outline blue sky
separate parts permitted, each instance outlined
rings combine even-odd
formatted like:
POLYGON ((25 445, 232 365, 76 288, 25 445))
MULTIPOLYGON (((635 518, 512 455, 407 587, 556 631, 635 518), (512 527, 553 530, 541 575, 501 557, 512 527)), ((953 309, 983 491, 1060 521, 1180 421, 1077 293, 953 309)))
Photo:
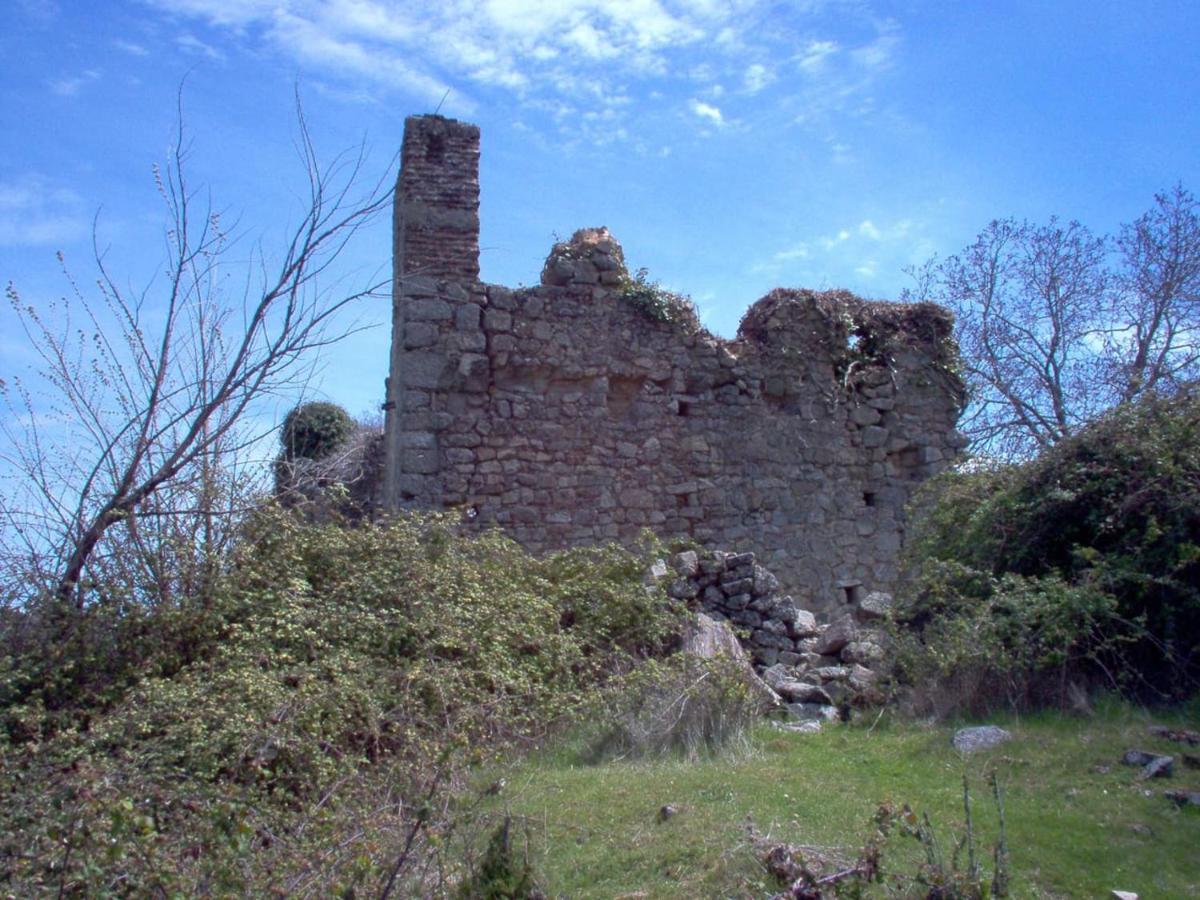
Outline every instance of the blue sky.
MULTIPOLYGON (((406 115, 435 110, 482 126, 482 273, 485 280, 511 285, 534 283, 553 240, 583 226, 607 225, 623 244, 629 265, 694 298, 711 330, 730 337, 747 306, 774 286, 846 287, 868 297, 895 298, 907 283, 903 267, 961 249, 992 217, 1077 218, 1099 232, 1112 231, 1150 206, 1154 192, 1178 182, 1200 190, 1200 2, 929 2, 701 0, 191 0, 8 0, 0 33, 0 278, 32 302, 66 293, 55 252, 62 249, 75 276, 87 282, 94 219, 111 265, 131 286, 147 283, 159 265, 163 216, 150 171, 166 157, 176 125, 176 95, 183 78, 190 178, 237 227, 245 247, 259 242, 269 256, 286 223, 296 220, 302 175, 296 154, 293 94, 297 86, 319 151, 326 157, 365 141, 369 175, 390 178, 406 115)), ((359 320, 379 325, 330 350, 314 392, 359 413, 378 407, 387 363, 388 303, 364 300, 359 320)), ((388 270, 391 223, 384 217, 341 260, 346 283, 388 270)), ((28 358, 7 317, 0 317, 0 370, 17 371, 28 358)))

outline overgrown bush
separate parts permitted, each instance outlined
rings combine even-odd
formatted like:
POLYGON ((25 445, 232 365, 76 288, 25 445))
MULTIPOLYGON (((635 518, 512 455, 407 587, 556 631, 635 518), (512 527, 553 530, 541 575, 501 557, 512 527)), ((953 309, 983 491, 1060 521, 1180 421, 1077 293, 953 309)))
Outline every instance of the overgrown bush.
POLYGON ((701 327, 695 306, 689 297, 662 287, 657 281, 650 281, 646 268, 639 268, 632 278, 627 278, 621 289, 621 298, 654 321, 679 325, 691 332, 699 331, 701 327))
POLYGON ((464 766, 544 739, 589 702, 595 687, 669 645, 682 611, 660 593, 648 594, 638 577, 650 560, 616 547, 534 559, 497 532, 465 538, 451 519, 414 517, 353 529, 309 522, 270 507, 251 518, 210 604, 185 611, 131 610, 78 631, 92 655, 64 645, 60 658, 74 668, 110 654, 109 643, 138 651, 130 661, 84 691, 64 675, 53 712, 31 686, 52 674, 27 664, 53 654, 17 654, 5 645, 4 685, 25 684, 22 703, 4 694, 8 739, 0 743, 0 790, 6 799, 0 818, 0 893, 79 895, 337 893, 363 885, 374 895, 399 858, 407 860, 398 895, 423 894, 421 878, 453 879, 459 874, 444 856, 436 873, 421 867, 442 852, 454 819, 449 799, 464 766), (188 656, 171 648, 194 633, 188 656))
POLYGON ((599 732, 590 751, 594 759, 645 757, 678 752, 690 759, 718 752, 736 750, 744 746, 748 729, 764 712, 762 694, 750 685, 743 665, 722 656, 709 659, 680 653, 661 660, 651 660, 610 684, 605 694, 605 707, 599 718, 599 732))
POLYGON ((909 581, 897 613, 902 632, 908 632, 910 670, 946 689, 955 680, 968 707, 989 706, 1001 701, 1017 705, 1063 697, 1070 680, 1103 681, 1151 700, 1178 698, 1195 690, 1200 662, 1200 392, 1194 389, 1117 408, 1028 464, 945 474, 927 485, 915 506, 905 562, 909 581), (988 684, 986 691, 970 689, 971 683, 988 684))
POLYGON ((526 854, 519 858, 512 845, 511 818, 506 816, 504 820, 494 831, 479 865, 460 886, 458 893, 460 900, 541 900, 545 895, 537 888, 535 876, 526 854))
POLYGON ((295 407, 286 415, 281 430, 281 440, 283 456, 286 460, 303 459, 320 460, 328 457, 347 441, 357 427, 352 417, 341 406, 326 402, 308 402, 295 407))

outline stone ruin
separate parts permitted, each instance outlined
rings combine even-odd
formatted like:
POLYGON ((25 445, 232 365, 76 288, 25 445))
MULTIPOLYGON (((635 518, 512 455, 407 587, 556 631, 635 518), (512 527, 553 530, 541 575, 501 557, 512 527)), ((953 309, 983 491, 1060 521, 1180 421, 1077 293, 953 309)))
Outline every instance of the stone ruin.
POLYGON ((828 617, 896 584, 906 502, 919 484, 951 463, 965 442, 954 428, 963 402, 949 313, 936 306, 868 302, 843 291, 774 290, 747 310, 735 339, 721 340, 702 329, 689 305, 628 274, 620 245, 605 229, 583 230, 553 248, 538 286, 516 290, 479 281, 479 128, 435 115, 407 119, 395 203, 392 349, 386 408, 381 507, 457 510, 467 528, 499 527, 533 552, 636 538, 647 527, 663 538, 685 537, 704 547, 743 547, 774 572, 784 593, 828 617))
POLYGON ((690 551, 677 552, 670 560, 657 560, 647 575, 647 585, 664 585, 669 596, 729 627, 776 704, 783 704, 792 719, 812 722, 847 716, 849 707, 874 705, 881 701, 880 678, 890 673, 890 636, 884 624, 892 607, 892 596, 881 592, 866 593, 831 623, 822 624, 790 595, 781 595, 779 580, 756 560, 754 552, 690 551))

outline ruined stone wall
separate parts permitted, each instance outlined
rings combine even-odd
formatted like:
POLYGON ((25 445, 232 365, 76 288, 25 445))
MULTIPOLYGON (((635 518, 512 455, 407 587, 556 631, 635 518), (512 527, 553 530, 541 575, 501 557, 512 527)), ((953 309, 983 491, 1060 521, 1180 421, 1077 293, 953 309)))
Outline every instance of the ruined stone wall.
POLYGON ((683 309, 664 317, 646 288, 631 290, 620 247, 604 229, 584 231, 552 250, 539 287, 517 290, 478 283, 478 129, 436 117, 413 117, 407 124, 398 194, 392 367, 387 387, 385 502, 390 507, 457 508, 474 527, 498 525, 532 551, 633 538, 645 527, 665 537, 688 536, 707 546, 737 546, 753 550, 803 606, 824 611, 895 583, 904 502, 920 482, 949 463, 963 442, 953 428, 961 406, 961 385, 952 371, 951 319, 935 306, 868 303, 843 292, 774 291, 750 308, 734 341, 709 336, 683 309))

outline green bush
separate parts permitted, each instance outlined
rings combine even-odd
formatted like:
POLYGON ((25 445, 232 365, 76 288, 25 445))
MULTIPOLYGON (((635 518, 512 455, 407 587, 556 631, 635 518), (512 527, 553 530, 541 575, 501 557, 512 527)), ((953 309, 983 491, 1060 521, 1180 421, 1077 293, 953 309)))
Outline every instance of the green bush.
MULTIPOLYGON (((683 611, 660 592, 648 593, 640 580, 650 558, 614 547, 534 558, 496 531, 468 538, 450 518, 413 516, 353 529, 309 522, 270 506, 251 517, 209 603, 181 610, 109 609, 109 619, 79 622, 55 655, 37 643, 54 631, 23 633, 29 652, 5 651, 1 698, 10 738, 0 743, 0 859, 5 860, 0 892, 78 895, 203 893, 265 895, 282 888, 284 875, 322 895, 383 881, 396 847, 378 834, 451 827, 429 811, 453 788, 461 768, 546 739, 588 706, 597 687, 669 645, 683 611), (91 660, 109 668, 100 680, 83 672, 91 660), (120 647, 133 654, 118 667, 113 652, 120 647), (349 838, 355 851, 328 855, 349 838)), ((430 838, 420 853, 440 853, 430 838)))
POLYGON ((1195 691, 1200 663, 1200 390, 1191 389, 1118 408, 1027 464, 943 475, 926 486, 914 507, 905 563, 910 579, 897 619, 933 657, 926 662, 948 674, 954 633, 966 640, 991 640, 980 655, 1012 672, 1023 665, 1025 683, 1055 671, 1060 682, 1074 678, 1118 684, 1145 699, 1175 699, 1195 691))
POLYGON ((657 281, 650 281, 646 268, 640 268, 632 278, 627 278, 622 287, 621 298, 653 321, 680 325, 690 332, 700 331, 701 327, 694 304, 687 296, 662 287, 657 281))
POLYGON ((297 405, 285 417, 281 431, 281 441, 284 458, 288 460, 301 459, 321 460, 328 457, 346 442, 356 429, 355 421, 341 406, 327 402, 311 402, 297 405))
POLYGON ((748 728, 764 713, 762 694, 752 687, 741 664, 723 657, 708 659, 681 653, 662 660, 649 660, 608 686, 604 694, 603 712, 597 717, 601 727, 588 755, 594 760, 613 758, 639 758, 675 752, 692 759, 718 752, 735 751, 745 746, 748 728))
POLYGON ((997 578, 955 562, 929 561, 899 611, 901 626, 895 636, 898 675, 918 689, 911 697, 914 712, 939 716, 958 714, 984 715, 998 709, 1019 710, 1048 706, 1069 707, 1079 689, 1106 672, 1119 679, 1121 657, 1133 637, 1130 627, 1116 614, 1116 599, 1089 584, 1071 585, 1056 575, 1029 577, 1009 573, 997 578))
POLYGON ((461 900, 537 900, 546 896, 537 888, 534 873, 527 857, 518 859, 512 846, 511 835, 511 817, 505 817, 504 821, 494 831, 478 868, 459 886, 458 895, 461 900))

